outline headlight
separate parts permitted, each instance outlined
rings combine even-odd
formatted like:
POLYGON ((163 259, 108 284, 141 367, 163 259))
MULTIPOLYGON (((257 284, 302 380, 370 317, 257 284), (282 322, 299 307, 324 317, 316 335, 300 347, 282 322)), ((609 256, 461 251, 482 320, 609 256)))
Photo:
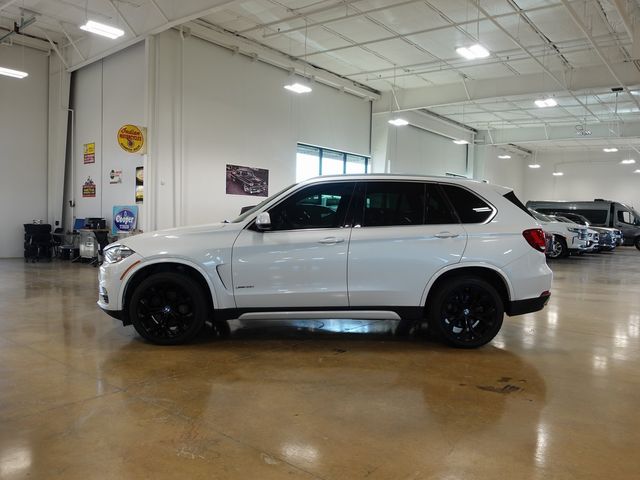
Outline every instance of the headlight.
POLYGON ((581 229, 577 228, 574 228, 571 227, 567 228, 568 231, 574 233, 580 233, 581 229))
POLYGON ((121 261, 129 256, 135 252, 131 249, 122 245, 115 245, 105 250, 104 251, 104 262, 110 264, 117 263, 121 261))

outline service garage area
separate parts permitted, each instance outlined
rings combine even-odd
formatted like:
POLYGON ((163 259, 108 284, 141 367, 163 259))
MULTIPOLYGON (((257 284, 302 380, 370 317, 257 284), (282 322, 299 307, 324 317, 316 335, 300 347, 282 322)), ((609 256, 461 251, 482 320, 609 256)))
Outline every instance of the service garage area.
POLYGON ((638 479, 640 373, 640 5, 634 0, 284 0, 0 0, 0 479, 251 479, 638 479))

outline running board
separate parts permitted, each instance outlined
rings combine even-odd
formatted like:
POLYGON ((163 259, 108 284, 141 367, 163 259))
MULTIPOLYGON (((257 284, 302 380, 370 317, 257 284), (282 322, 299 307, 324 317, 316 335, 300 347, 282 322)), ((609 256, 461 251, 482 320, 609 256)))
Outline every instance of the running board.
POLYGON ((278 311, 250 312, 244 313, 237 317, 239 320, 262 320, 285 319, 294 319, 298 320, 311 319, 340 319, 385 320, 401 320, 400 316, 395 311, 373 310, 319 310, 317 311, 278 311))

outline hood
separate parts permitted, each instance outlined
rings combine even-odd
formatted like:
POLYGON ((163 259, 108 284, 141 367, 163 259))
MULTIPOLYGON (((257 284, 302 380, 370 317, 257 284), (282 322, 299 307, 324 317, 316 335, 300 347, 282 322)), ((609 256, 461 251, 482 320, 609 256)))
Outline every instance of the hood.
POLYGON ((169 242, 184 242, 193 237, 216 232, 229 231, 236 231, 242 228, 242 224, 224 223, 213 223, 204 225, 180 227, 154 231, 124 238, 113 243, 127 246, 137 252, 157 243, 170 244, 169 242))

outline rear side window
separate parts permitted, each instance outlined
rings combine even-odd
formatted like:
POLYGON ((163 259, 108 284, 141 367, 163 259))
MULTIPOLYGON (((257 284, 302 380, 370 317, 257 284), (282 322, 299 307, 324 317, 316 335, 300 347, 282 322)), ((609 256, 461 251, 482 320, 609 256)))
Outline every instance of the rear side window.
POLYGON ((425 209, 425 185, 421 183, 399 182, 368 182, 366 186, 366 190, 364 202, 364 227, 378 226, 419 225, 424 223, 425 209))
POLYGON ((467 189, 453 185, 442 185, 442 187, 457 213, 461 223, 467 224, 474 223, 482 223, 488 220, 493 214, 493 208, 482 199, 467 189))
POLYGON ((433 225, 434 224, 448 224, 459 223, 438 185, 434 184, 426 184, 426 199, 425 224, 433 225))

